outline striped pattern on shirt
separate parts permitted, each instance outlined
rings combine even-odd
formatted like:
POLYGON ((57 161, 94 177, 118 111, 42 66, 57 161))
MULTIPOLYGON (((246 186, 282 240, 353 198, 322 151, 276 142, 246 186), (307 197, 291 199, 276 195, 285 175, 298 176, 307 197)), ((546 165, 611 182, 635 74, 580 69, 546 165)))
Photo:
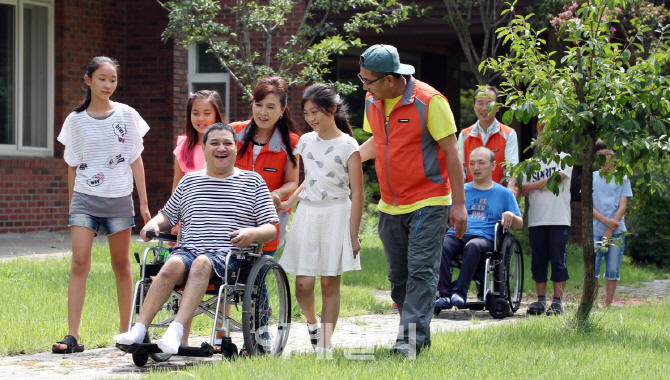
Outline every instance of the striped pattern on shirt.
POLYGON ((228 235, 233 231, 243 228, 256 227, 268 223, 278 223, 278 217, 269 191, 262 177, 254 172, 237 169, 233 175, 223 178, 210 177, 203 169, 186 174, 179 183, 174 193, 160 212, 165 215, 170 225, 174 226, 181 220, 182 238, 179 245, 200 254, 207 253, 226 254, 233 246, 228 235))
POLYGON ((65 145, 64 159, 69 166, 78 168, 73 191, 85 194, 101 197, 114 198, 126 196, 133 192, 133 176, 130 166, 141 154, 143 150, 143 137, 150 128, 137 112, 131 107, 121 103, 116 103, 116 107, 112 115, 102 120, 91 117, 86 111, 80 112, 72 112, 66 119, 57 140, 65 145))

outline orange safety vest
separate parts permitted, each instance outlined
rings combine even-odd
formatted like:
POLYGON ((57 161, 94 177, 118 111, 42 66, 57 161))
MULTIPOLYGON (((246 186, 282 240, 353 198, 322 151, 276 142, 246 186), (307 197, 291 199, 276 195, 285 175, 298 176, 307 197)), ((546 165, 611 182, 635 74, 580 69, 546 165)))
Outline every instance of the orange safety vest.
MULTIPOLYGON (((228 124, 234 128, 238 135, 238 153, 235 166, 240 169, 257 172, 265 181, 270 192, 280 188, 284 183, 284 173, 287 165, 290 161, 285 145, 283 143, 280 131, 276 128, 268 143, 262 148, 254 164, 253 155, 253 146, 249 147, 243 157, 239 153, 242 146, 241 141, 248 131, 247 127, 250 121, 243 121, 228 124)), ((277 226, 278 231, 276 239, 271 242, 265 243, 263 250, 266 251, 276 250, 278 246, 279 226, 277 226)), ((294 149, 300 139, 297 134, 290 132, 291 144, 291 149, 294 149)))
POLYGON ((434 95, 445 97, 432 87, 410 76, 406 88, 401 99, 390 113, 387 132, 386 127, 383 100, 375 101, 369 93, 366 99, 366 113, 374 138, 376 153, 375 167, 380 187, 382 200, 389 205, 410 205, 429 198, 449 195, 451 191, 446 164, 446 158, 439 146, 429 133, 427 125, 428 105, 434 95))
MULTIPOLYGON (((505 152, 507 141, 510 134, 514 129, 499 122, 500 129, 490 134, 485 147, 491 150, 495 154, 496 167, 492 173, 492 178, 494 182, 501 183, 504 177, 503 165, 505 160, 505 152)), ((481 137, 479 133, 473 134, 474 124, 463 130, 462 134, 465 138, 463 143, 464 157, 464 164, 469 168, 469 156, 473 149, 484 145, 481 137)), ((467 182, 473 181, 472 174, 467 169, 467 182)))

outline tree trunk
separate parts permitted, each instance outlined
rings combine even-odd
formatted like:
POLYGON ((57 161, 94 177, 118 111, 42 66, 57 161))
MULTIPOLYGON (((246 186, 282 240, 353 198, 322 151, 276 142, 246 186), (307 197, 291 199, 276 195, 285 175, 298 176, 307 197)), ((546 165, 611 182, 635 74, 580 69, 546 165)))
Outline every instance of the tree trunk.
POLYGON ((582 327, 586 324, 591 310, 593 306, 596 288, 595 269, 595 260, 596 256, 593 241, 593 166, 595 145, 593 133, 585 136, 586 140, 586 147, 584 148, 583 169, 581 189, 582 207, 582 240, 584 267, 584 284, 582 297, 575 317, 578 327, 582 327))

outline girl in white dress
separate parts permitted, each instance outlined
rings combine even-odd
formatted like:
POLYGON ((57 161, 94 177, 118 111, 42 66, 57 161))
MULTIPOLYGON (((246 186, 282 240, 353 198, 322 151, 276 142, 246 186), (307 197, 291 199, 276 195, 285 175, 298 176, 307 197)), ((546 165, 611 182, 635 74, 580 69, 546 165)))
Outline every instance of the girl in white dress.
POLYGON ((353 137, 345 106, 334 89, 324 84, 315 84, 306 89, 301 102, 305 119, 315 131, 302 135, 294 152, 302 157, 305 177, 304 182, 287 201, 282 202, 281 209, 287 210, 300 200, 280 263, 287 272, 296 276, 296 298, 306 318, 312 344, 315 349, 330 350, 330 339, 338 318, 340 305, 340 282, 342 272, 361 269, 358 254, 360 247, 358 236, 364 201, 363 179, 359 146, 353 137), (324 327, 322 335, 321 324, 316 314, 314 291, 316 276, 321 276, 322 304, 321 321, 324 327))

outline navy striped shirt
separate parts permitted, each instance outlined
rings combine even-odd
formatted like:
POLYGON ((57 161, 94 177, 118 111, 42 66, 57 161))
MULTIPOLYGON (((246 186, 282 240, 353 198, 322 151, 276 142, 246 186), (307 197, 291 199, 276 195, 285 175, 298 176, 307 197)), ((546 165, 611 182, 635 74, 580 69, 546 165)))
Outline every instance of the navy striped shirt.
POLYGON ((185 175, 164 207, 159 212, 166 216, 171 226, 175 226, 181 220, 182 238, 179 245, 200 254, 206 253, 225 254, 233 247, 230 241, 229 233, 242 228, 257 227, 267 223, 278 223, 278 217, 270 194, 264 180, 257 173, 238 169, 230 176, 223 178, 212 177, 205 174, 205 168, 185 175))

